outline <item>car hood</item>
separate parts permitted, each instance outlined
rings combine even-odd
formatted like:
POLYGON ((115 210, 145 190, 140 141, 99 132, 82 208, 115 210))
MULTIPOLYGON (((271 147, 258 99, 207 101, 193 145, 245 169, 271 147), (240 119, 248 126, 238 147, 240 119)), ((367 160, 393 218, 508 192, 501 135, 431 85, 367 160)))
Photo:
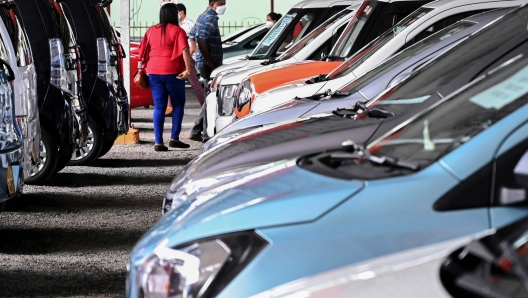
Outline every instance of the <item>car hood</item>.
POLYGON ((358 143, 365 143, 376 132, 382 121, 378 119, 365 119, 358 121, 329 114, 321 114, 272 125, 257 129, 213 148, 205 152, 194 160, 182 174, 188 179, 196 180, 202 177, 206 177, 238 167, 262 164, 309 154, 317 153, 334 149, 339 149, 344 141, 352 140, 358 143))
POLYGON ((253 113, 232 123, 216 134, 213 138, 221 137, 225 135, 241 129, 245 129, 250 127, 254 127, 272 124, 302 117, 303 115, 311 110, 320 103, 317 101, 313 101, 294 99, 294 100, 278 106, 266 111, 258 113, 253 113))
POLYGON ((241 68, 262 65, 260 64, 266 60, 249 60, 244 58, 244 59, 233 60, 226 62, 226 60, 229 60, 234 58, 230 58, 225 60, 224 59, 223 65, 222 65, 214 70, 213 71, 210 78, 214 78, 218 73, 231 70, 237 70, 241 68))
POLYGON ((326 213, 362 190, 365 186, 364 181, 354 181, 340 180, 319 175, 297 167, 295 160, 284 160, 273 164, 263 173, 254 174, 239 180, 227 183, 197 194, 187 200, 187 204, 183 204, 165 215, 139 242, 134 249, 132 255, 132 262, 138 264, 146 257, 149 257, 157 246, 174 247, 186 242, 216 235, 275 226, 297 224, 313 221, 321 217, 326 213))

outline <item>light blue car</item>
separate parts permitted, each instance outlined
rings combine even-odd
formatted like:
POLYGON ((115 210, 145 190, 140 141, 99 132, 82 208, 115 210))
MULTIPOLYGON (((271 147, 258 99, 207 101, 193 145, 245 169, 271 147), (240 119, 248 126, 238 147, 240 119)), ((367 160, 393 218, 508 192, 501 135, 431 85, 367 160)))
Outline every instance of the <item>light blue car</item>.
POLYGON ((210 178, 212 186, 191 196, 181 205, 164 216, 153 229, 144 236, 133 250, 128 268, 127 297, 248 297, 297 279, 411 249, 442 242, 505 226, 528 215, 528 56, 519 55, 476 79, 470 84, 408 120, 381 137, 362 144, 345 141, 342 149, 273 163, 210 178))

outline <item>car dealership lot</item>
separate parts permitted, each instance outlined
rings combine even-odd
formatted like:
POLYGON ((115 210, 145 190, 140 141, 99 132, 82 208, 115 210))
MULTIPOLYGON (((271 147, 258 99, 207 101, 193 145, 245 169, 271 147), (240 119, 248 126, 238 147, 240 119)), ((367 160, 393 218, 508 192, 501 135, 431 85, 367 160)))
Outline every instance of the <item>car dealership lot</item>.
MULTIPOLYGON (((156 153, 152 150, 153 134, 151 119, 152 109, 139 108, 132 111, 133 123, 140 129, 141 143, 133 146, 115 146, 109 154, 87 167, 68 167, 59 173, 45 186, 26 186, 22 197, 11 201, 0 218, 0 256, 0 297, 56 296, 106 296, 110 297, 123 296, 125 281, 127 259, 133 246, 139 239, 161 216, 161 202, 167 185, 181 169, 201 151, 201 143, 187 141, 193 146, 186 150, 173 150, 168 153, 156 153)), ((195 115, 199 113, 199 106, 192 92, 188 92, 188 99, 182 137, 186 137, 195 115)))

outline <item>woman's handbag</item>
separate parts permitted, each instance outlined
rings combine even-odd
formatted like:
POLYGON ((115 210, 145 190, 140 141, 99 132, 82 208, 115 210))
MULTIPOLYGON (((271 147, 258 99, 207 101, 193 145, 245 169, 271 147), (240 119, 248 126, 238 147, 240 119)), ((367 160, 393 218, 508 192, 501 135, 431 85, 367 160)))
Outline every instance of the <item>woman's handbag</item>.
POLYGON ((149 89, 149 79, 147 74, 143 65, 143 62, 145 60, 147 51, 149 51, 149 44, 151 31, 149 34, 145 50, 143 54, 143 56, 140 62, 142 64, 138 69, 138 70, 134 76, 134 83, 139 87, 144 90, 149 89))

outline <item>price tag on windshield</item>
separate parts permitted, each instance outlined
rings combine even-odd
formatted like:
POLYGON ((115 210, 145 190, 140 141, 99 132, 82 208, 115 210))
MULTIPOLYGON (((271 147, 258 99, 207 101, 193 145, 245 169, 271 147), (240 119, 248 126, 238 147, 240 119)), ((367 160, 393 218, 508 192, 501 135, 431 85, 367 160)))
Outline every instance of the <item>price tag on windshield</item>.
POLYGON ((291 21, 295 18, 297 14, 293 14, 284 16, 284 18, 281 22, 278 27, 274 28, 270 35, 262 42, 262 45, 266 46, 270 46, 277 38, 291 21))

